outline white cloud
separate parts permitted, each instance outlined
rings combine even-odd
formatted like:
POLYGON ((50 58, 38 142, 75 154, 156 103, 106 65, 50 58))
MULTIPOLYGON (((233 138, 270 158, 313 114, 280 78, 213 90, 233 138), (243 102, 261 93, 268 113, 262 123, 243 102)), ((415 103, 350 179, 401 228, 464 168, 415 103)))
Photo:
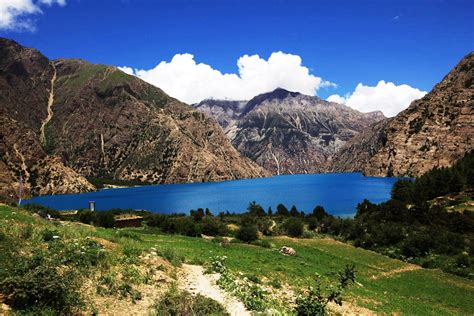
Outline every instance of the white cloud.
POLYGON ((303 66, 301 58, 297 55, 288 54, 281 52, 273 52, 267 61, 257 55, 244 55, 237 60, 238 73, 223 73, 204 63, 196 63, 192 54, 176 54, 170 62, 162 61, 154 68, 147 70, 136 70, 126 66, 118 68, 129 74, 133 74, 146 81, 162 89, 171 96, 188 103, 195 103, 207 98, 240 100, 249 99, 258 94, 274 90, 279 87, 311 95, 315 94, 319 88, 324 87, 335 86, 335 84, 325 81, 311 73, 307 67, 303 66))
POLYGON ((41 0, 37 1, 29 0, 0 0, 0 30, 35 30, 34 22, 29 17, 32 15, 42 13, 41 6, 51 6, 55 4, 62 6, 66 5, 66 0, 41 0))
POLYGON ((359 83, 353 93, 345 96, 335 95, 331 95, 326 99, 329 101, 345 104, 353 108, 362 112, 369 112, 379 110, 383 112, 385 116, 390 117, 394 116, 409 106, 411 102, 424 96, 428 92, 417 89, 405 84, 399 85, 398 86, 391 82, 386 82, 382 80, 374 87, 364 85, 359 83))
POLYGON ((134 73, 134 72, 133 68, 125 66, 122 67, 118 66, 117 68, 126 73, 130 75, 133 75, 134 73))

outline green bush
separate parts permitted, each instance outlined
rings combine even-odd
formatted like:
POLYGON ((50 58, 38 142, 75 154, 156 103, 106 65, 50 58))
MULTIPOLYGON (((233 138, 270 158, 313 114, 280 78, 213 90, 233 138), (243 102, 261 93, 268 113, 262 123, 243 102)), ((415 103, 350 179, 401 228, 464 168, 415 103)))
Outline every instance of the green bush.
POLYGON ((304 225, 302 220, 298 218, 290 218, 284 223, 284 227, 290 237, 301 237, 303 233, 304 229, 304 225))
POLYGON ((193 297, 189 293, 179 290, 174 284, 153 307, 157 315, 169 316, 188 315, 228 315, 224 308, 217 302, 211 299, 198 294, 197 296, 193 297))
POLYGON ((227 233, 227 229, 225 225, 219 219, 214 217, 207 216, 202 219, 201 226, 201 228, 202 234, 212 236, 225 236, 227 233))
POLYGON ((0 282, 0 291, 4 296, 5 302, 13 308, 19 310, 34 310, 46 308, 52 309, 58 313, 69 314, 77 307, 82 305, 81 296, 79 292, 79 284, 75 274, 71 271, 62 271, 53 261, 46 259, 42 252, 38 252, 31 258, 19 257, 12 266, 10 275, 0 282))
POLYGON ((249 243, 258 239, 258 229, 256 225, 242 225, 239 229, 236 234, 236 238, 245 242, 249 243))
POLYGON ((58 232, 48 229, 46 229, 42 231, 41 234, 43 241, 48 242, 49 242, 56 238, 55 236, 58 236, 59 238, 58 232))

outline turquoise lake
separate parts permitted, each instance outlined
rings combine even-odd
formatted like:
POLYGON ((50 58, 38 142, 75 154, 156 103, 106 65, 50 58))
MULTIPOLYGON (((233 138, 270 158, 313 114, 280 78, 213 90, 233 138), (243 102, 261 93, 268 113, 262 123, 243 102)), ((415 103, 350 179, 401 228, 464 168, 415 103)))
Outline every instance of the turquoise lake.
POLYGON ((277 204, 282 203, 289 208, 295 204, 299 211, 311 212, 316 205, 322 205, 328 213, 339 216, 353 216, 357 204, 366 198, 375 203, 379 203, 389 199, 392 186, 398 178, 365 177, 359 173, 333 173, 324 174, 284 175, 264 178, 202 183, 151 185, 127 188, 107 189, 89 193, 35 197, 23 203, 36 203, 59 210, 67 210, 83 208, 88 208, 88 201, 95 201, 97 210, 107 210, 112 208, 133 209, 141 209, 163 214, 176 213, 188 213, 191 209, 208 208, 215 214, 224 211, 239 213, 244 212, 249 202, 254 201, 260 204, 266 209, 271 206, 274 211, 277 204))

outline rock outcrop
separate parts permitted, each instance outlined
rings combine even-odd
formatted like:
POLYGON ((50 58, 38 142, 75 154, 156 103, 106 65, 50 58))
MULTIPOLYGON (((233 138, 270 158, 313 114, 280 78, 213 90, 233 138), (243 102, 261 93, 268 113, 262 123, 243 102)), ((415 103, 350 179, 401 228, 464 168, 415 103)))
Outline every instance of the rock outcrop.
POLYGON ((95 189, 84 177, 106 178, 141 181, 145 183, 165 183, 213 181, 263 176, 269 174, 248 159, 241 156, 232 146, 216 122, 211 118, 183 103, 166 95, 163 91, 137 78, 126 74, 114 67, 91 64, 81 60, 65 59, 50 61, 36 50, 23 47, 12 40, 0 39, 0 176, 8 185, 2 185, 0 194, 14 195, 20 174, 23 178, 26 194, 51 194, 89 191, 95 189))
POLYGON ((250 158, 268 170, 275 174, 310 173, 326 171, 326 161, 344 145, 347 141, 376 122, 385 118, 381 112, 361 113, 344 105, 325 101, 319 98, 281 89, 277 89, 272 92, 259 95, 244 104, 241 100, 236 103, 214 100, 202 102, 194 106, 206 113, 215 116, 234 145, 242 154, 250 158))
POLYGON ((365 175, 382 176, 418 176, 435 167, 446 167, 451 165, 470 151, 474 149, 474 52, 463 58, 459 63, 433 90, 422 98, 412 102, 410 106, 395 117, 384 121, 374 126, 369 130, 351 140, 331 161, 330 171, 342 172, 351 171, 363 171, 365 175))

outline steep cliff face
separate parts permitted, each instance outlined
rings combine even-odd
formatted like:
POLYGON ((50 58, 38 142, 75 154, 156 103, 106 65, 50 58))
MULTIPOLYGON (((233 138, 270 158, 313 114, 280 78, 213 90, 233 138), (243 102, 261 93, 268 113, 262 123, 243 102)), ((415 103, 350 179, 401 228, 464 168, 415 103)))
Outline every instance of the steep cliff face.
POLYGON ((25 48, 12 41, 0 39, 0 162, 0 175, 2 182, 0 189, 0 194, 16 199, 17 197, 20 174, 23 180, 23 188, 24 196, 44 192, 52 194, 63 192, 81 192, 95 189, 86 179, 67 166, 57 157, 51 157, 46 154, 40 141, 40 133, 41 127, 48 114, 48 105, 51 88, 51 80, 54 75, 54 68, 50 61, 34 49, 25 48), (43 179, 50 179, 51 184, 46 190, 42 185, 43 179), (40 166, 46 162, 46 167, 40 166))
POLYGON ((163 91, 121 71, 114 67, 90 64, 84 61, 63 59, 50 61, 35 50, 25 48, 10 40, 0 39, 0 101, 1 109, 0 144, 1 162, 0 168, 5 179, 11 178, 13 182, 1 191, 14 192, 20 173, 24 179, 26 188, 33 194, 51 194, 92 190, 93 186, 83 177, 114 178, 124 180, 137 180, 147 183, 164 183, 220 180, 262 176, 268 174, 251 161, 241 156, 232 146, 215 121, 189 106, 166 95, 163 91))
POLYGON ((415 101, 405 110, 392 119, 385 121, 371 130, 355 138, 335 156, 331 163, 330 171, 362 171, 367 175, 386 176, 399 175, 418 176, 435 167, 443 167, 450 166, 467 152, 474 148, 474 52, 464 58, 433 90, 421 99, 415 101))
POLYGON ((363 114, 343 105, 324 101, 317 97, 308 96, 282 89, 277 90, 259 95, 247 102, 244 106, 239 105, 238 110, 229 108, 229 100, 218 103, 215 99, 212 109, 221 108, 219 111, 208 111, 209 107, 197 107, 211 115, 215 113, 230 113, 227 117, 226 122, 232 122, 222 126, 234 145, 240 152, 268 170, 275 174, 326 172, 326 160, 336 152, 350 139, 374 123, 384 118, 381 112, 363 114))

